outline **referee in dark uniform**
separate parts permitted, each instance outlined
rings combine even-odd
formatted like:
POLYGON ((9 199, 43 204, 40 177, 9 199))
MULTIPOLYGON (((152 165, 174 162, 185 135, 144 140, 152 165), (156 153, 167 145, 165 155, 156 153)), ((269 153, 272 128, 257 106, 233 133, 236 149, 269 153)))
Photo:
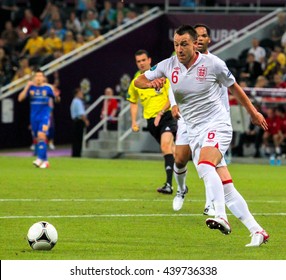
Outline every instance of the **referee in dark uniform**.
POLYGON ((86 116, 85 112, 84 103, 83 101, 84 95, 81 89, 77 88, 74 93, 74 97, 71 104, 70 109, 71 117, 73 121, 72 134, 72 157, 81 157, 82 144, 84 128, 85 126, 89 126, 89 121, 86 116))

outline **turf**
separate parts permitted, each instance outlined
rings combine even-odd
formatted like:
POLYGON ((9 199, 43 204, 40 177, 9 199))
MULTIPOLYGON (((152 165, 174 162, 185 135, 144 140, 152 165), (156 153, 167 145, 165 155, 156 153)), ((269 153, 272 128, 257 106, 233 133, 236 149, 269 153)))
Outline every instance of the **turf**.
POLYGON ((177 213, 172 210, 172 201, 174 196, 158 194, 155 189, 164 183, 163 161, 158 161, 117 159, 113 160, 94 159, 51 158, 51 168, 45 170, 34 168, 31 163, 32 158, 0 157, 1 170, 0 175, 0 260, 7 260, 286 260, 285 228, 286 186, 286 166, 274 167, 266 165, 231 164, 229 168, 236 186, 247 201, 250 209, 258 221, 270 234, 270 241, 258 248, 246 248, 245 244, 250 243, 249 231, 233 216, 228 212, 233 232, 227 237, 218 232, 208 229, 205 224, 206 216, 202 215, 205 195, 203 183, 199 180, 191 162, 189 166, 187 182, 189 190, 183 209, 177 213), (32 251, 26 240, 27 231, 33 223, 45 219, 57 228, 59 239, 55 247, 50 251, 32 251))

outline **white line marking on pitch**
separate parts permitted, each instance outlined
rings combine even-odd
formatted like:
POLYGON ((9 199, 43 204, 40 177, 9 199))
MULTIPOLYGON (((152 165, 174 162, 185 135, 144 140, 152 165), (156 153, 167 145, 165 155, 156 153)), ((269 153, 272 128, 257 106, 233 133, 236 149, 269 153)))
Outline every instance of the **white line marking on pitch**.
MULTIPOLYGON (((10 199, 0 199, 0 202, 41 202, 45 201, 50 202, 147 202, 145 201, 154 202, 170 202, 170 199, 111 199, 99 199, 95 198, 93 199, 89 199, 81 198, 83 199, 78 198, 72 199, 74 198, 60 199, 61 198, 57 199, 58 198, 52 199, 44 199, 22 198, 24 199, 18 198, 12 198, 10 199)), ((285 201, 268 200, 270 201, 256 200, 247 200, 247 202, 254 203, 286 203, 286 199, 285 201)), ((201 202, 205 200, 202 200, 190 199, 189 202, 201 202)))
MULTIPOLYGON (((97 214, 95 215, 52 215, 46 216, 42 215, 34 216, 31 215, 27 216, 0 216, 0 219, 29 219, 31 218, 36 219, 45 218, 92 218, 113 217, 185 217, 198 216, 202 216, 202 214, 97 214)), ((253 213, 254 216, 286 216, 286 213, 253 213)))

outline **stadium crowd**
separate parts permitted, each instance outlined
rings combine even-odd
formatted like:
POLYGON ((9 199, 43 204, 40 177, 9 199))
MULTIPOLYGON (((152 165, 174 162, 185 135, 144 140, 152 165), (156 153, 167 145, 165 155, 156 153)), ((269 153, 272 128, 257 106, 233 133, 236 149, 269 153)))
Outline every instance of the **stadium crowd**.
MULTIPOLYGON (((135 18, 139 14, 147 10, 147 6, 138 7, 133 4, 126 5, 123 1, 97 0, 76 0, 72 1, 54 0, 31 0, 27 1, 7 0, 2 0, 0 11, 0 87, 31 73, 36 69, 69 52, 121 25, 135 18)), ((260 40, 253 38, 246 49, 239 54, 237 58, 232 58, 225 61, 240 85, 246 88, 265 88, 286 89, 286 12, 280 12, 277 17, 277 22, 273 27, 271 34, 264 39, 260 40)), ((269 127, 275 127, 275 131, 269 130, 269 135, 261 135, 261 132, 252 131, 252 127, 240 136, 239 143, 234 143, 233 155, 243 156, 243 146, 250 141, 255 142, 257 147, 254 156, 259 158, 262 153, 271 156, 270 147, 274 146, 276 157, 279 161, 282 151, 285 155, 286 124, 285 109, 285 103, 282 98, 279 107, 277 102, 265 102, 261 110, 267 117, 269 113, 268 106, 273 110, 275 118, 268 117, 269 127), (246 137, 245 133, 259 135, 259 137, 246 137)))
POLYGON ((226 62, 230 69, 235 75, 240 84, 244 86, 245 90, 249 89, 250 96, 253 87, 257 93, 261 92, 262 96, 252 95, 253 103, 261 103, 256 105, 259 109, 266 117, 269 128, 268 132, 263 132, 256 127, 250 124, 248 129, 239 136, 238 142, 233 148, 231 153, 235 156, 244 156, 243 147, 251 143, 255 143, 255 150, 254 157, 260 157, 264 155, 268 157, 271 165, 281 165, 281 156, 286 154, 286 126, 285 107, 286 99, 283 95, 276 98, 268 97, 273 93, 268 93, 263 97, 263 92, 269 91, 274 92, 280 89, 286 89, 286 13, 282 12, 277 15, 277 21, 268 37, 260 40, 256 38, 252 38, 250 45, 239 54, 238 58, 230 58, 226 62))
POLYGON ((34 70, 71 51, 117 27, 137 17, 137 15, 147 10, 148 6, 138 7, 131 4, 127 6, 121 1, 113 2, 106 0, 102 1, 92 0, 77 0, 73 1, 53 0, 31 0, 27 1, 7 0, 2 0, 0 11, 0 87, 5 85, 30 73, 34 70))

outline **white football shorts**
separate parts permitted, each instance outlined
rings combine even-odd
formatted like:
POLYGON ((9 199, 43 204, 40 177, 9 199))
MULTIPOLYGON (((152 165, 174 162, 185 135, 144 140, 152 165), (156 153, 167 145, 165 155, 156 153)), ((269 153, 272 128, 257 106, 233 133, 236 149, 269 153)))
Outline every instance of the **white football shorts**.
POLYGON ((222 156, 222 161, 216 166, 218 167, 227 165, 225 161, 224 156, 228 149, 232 139, 232 134, 233 130, 231 125, 227 124, 214 124, 208 126, 200 131, 200 133, 196 135, 192 133, 188 133, 190 141, 190 147, 192 151, 193 163, 197 166, 201 149, 204 147, 210 146, 217 147, 220 152, 221 152, 222 156))
POLYGON ((183 118, 181 117, 177 122, 177 128, 176 139, 175 144, 178 145, 189 145, 190 141, 189 140, 189 136, 187 131, 187 127, 185 122, 183 118))

